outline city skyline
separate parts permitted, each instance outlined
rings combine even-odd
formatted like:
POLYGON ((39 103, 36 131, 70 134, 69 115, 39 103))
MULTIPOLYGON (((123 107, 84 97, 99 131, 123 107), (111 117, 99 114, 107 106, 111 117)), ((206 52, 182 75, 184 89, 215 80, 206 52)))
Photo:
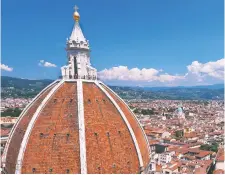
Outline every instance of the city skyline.
POLYGON ((64 65, 66 61, 66 53, 64 49, 66 45, 66 41, 74 23, 71 14, 75 2, 78 6, 81 17, 80 24, 85 36, 89 40, 92 51, 91 56, 91 62, 93 66, 97 68, 99 77, 106 83, 114 85, 157 86, 201 85, 223 83, 224 66, 223 49, 223 1, 185 1, 181 2, 174 0, 169 2, 163 1, 142 1, 138 4, 137 1, 109 2, 89 2, 88 6, 82 1, 53 2, 35 1, 30 2, 26 1, 18 2, 11 0, 2 3, 2 61, 1 63, 2 75, 12 76, 31 79, 56 79, 60 74, 60 67, 64 65), (104 4, 104 8, 100 6, 104 4))

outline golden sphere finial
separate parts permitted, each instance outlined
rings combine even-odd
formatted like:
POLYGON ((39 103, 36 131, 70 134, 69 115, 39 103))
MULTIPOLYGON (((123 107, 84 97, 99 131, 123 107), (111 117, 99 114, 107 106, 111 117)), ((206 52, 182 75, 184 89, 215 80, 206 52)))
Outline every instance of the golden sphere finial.
POLYGON ((74 9, 75 11, 73 15, 74 20, 77 22, 79 21, 80 17, 80 16, 77 10, 78 10, 78 7, 75 5, 74 9))

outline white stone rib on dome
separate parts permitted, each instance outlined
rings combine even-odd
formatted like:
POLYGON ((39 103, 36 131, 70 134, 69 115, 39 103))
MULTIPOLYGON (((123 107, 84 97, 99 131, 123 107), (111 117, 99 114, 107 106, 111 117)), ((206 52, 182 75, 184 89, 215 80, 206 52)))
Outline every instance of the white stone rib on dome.
POLYGON ((79 133, 80 149, 80 158, 81 170, 81 174, 87 174, 87 170, 86 153, 86 144, 85 129, 84 112, 84 107, 83 90, 83 84, 82 80, 78 80, 77 83, 77 90, 78 112, 79 129, 79 133))
POLYGON ((21 144, 20 147, 19 153, 17 158, 15 174, 21 174, 23 158, 24 158, 24 155, 29 138, 30 135, 34 125, 36 121, 39 116, 40 113, 43 109, 47 102, 58 89, 64 82, 64 80, 61 80, 48 94, 45 98, 41 103, 32 117, 32 118, 27 128, 21 144))
POLYGON ((100 81, 100 84, 104 86, 109 90, 118 98, 124 103, 132 114, 134 118, 138 124, 141 129, 144 136, 147 144, 148 146, 149 154, 151 152, 150 145, 148 141, 147 135, 146 135, 144 130, 141 126, 141 124, 134 113, 133 113, 132 109, 131 111, 130 109, 126 102, 116 93, 110 88, 105 84, 104 83, 100 81))
POLYGON ((6 143, 5 149, 3 153, 2 159, 2 163, 5 164, 6 162, 6 157, 8 150, 9 145, 11 141, 11 139, 14 133, 16 128, 24 116, 24 115, 28 110, 34 103, 37 98, 41 96, 41 94, 42 94, 48 89, 60 81, 58 80, 56 80, 50 84, 46 87, 34 98, 33 99, 24 109, 20 115, 17 121, 11 130, 10 134, 9 135, 8 141, 6 143))
POLYGON ((130 133, 135 146, 135 148, 137 152, 139 163, 140 167, 143 167, 143 160, 142 158, 140 149, 136 138, 134 132, 129 123, 125 115, 121 109, 116 102, 110 95, 102 86, 98 81, 95 81, 95 83, 101 90, 102 91, 103 91, 113 104, 116 108, 120 114, 128 129, 130 133))

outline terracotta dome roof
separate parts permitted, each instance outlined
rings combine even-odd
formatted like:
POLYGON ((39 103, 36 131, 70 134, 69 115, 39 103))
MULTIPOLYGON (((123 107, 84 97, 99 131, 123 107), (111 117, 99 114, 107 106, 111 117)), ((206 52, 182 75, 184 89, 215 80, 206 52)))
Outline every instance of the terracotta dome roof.
POLYGON ((125 102, 108 87, 98 80, 90 80, 75 79, 71 80, 60 80, 56 81, 47 87, 26 107, 12 130, 3 155, 3 164, 5 173, 55 173, 60 174, 71 173, 75 174, 80 173, 139 173, 144 170, 149 162, 149 147, 147 139, 140 124, 125 102))

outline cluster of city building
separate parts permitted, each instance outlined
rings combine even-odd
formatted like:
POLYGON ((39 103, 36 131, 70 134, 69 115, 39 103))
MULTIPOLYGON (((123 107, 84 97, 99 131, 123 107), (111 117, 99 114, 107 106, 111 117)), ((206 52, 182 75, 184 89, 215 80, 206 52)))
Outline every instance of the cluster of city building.
MULTIPOLYGON (((13 117, 9 115, 5 116, 6 117, 1 116, 0 125, 1 123, 1 146, 0 148, 2 154, 4 149, 4 148, 10 132, 13 126, 16 122, 18 118, 19 117, 13 117)), ((2 113, 8 109, 13 109, 18 108, 22 110, 33 100, 30 98, 7 98, 5 99, 1 99, 1 105, 0 110, 1 108, 1 113, 2 113)))
POLYGON ((1 112, 5 111, 8 108, 19 108, 23 109, 26 105, 30 103, 32 99, 30 98, 7 98, 5 99, 1 99, 1 112))
POLYGON ((127 103, 138 113, 136 115, 139 119, 144 129, 149 141, 151 150, 151 161, 149 165, 149 173, 182 173, 189 174, 224 173, 224 122, 223 101, 190 101, 156 100, 152 101, 132 100, 127 103), (137 111, 144 110, 152 110, 154 114, 148 115, 144 115, 137 111), (204 150, 204 145, 212 146, 216 147, 217 150, 209 149, 204 150))

